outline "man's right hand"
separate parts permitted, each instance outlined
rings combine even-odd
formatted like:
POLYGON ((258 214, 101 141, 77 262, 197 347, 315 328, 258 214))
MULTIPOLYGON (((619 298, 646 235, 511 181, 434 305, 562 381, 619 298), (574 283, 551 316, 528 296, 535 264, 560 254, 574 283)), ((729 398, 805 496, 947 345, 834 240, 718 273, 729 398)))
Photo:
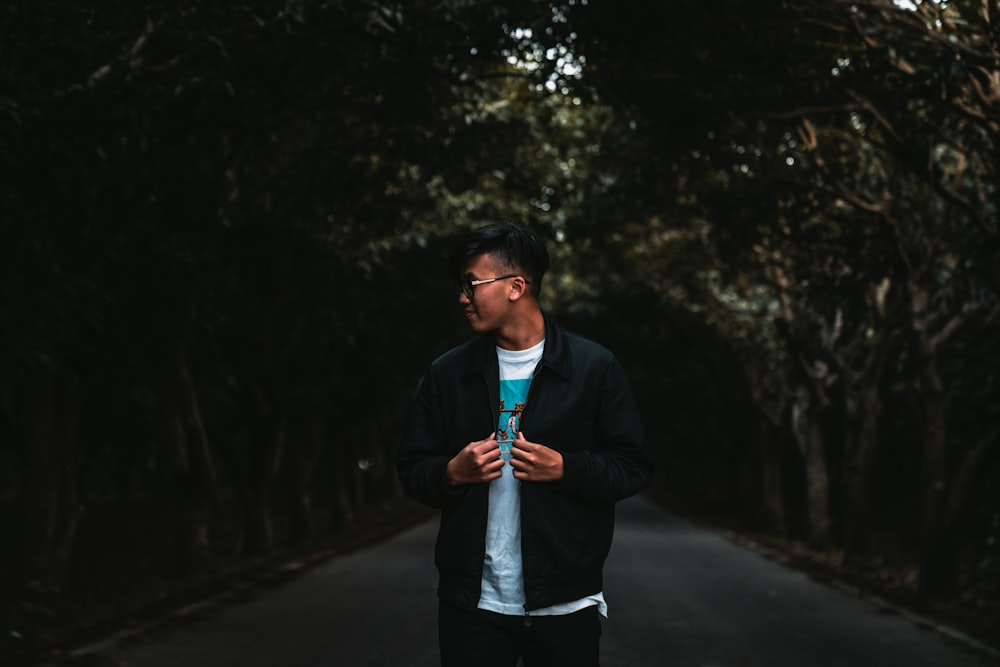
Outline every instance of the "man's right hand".
POLYGON ((501 476, 504 462, 500 455, 499 444, 496 439, 494 432, 482 440, 471 442, 467 445, 453 458, 447 463, 446 474, 448 483, 453 487, 463 485, 489 482, 501 476))

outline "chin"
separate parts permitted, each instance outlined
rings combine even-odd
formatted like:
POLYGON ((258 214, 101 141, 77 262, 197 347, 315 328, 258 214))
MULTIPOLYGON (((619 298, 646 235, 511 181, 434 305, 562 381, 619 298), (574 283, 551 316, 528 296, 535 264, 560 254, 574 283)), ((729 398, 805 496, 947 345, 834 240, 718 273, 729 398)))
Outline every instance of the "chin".
POLYGON ((477 317, 473 319, 469 320, 469 325, 472 331, 476 333, 486 333, 493 329, 477 317))

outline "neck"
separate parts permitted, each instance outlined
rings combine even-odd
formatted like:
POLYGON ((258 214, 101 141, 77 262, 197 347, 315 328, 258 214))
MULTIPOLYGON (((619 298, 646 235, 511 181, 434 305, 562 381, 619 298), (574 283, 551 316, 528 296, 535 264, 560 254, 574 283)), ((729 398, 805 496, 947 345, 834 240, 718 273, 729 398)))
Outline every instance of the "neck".
POLYGON ((544 319, 540 310, 535 309, 524 316, 513 320, 505 324, 494 332, 496 344, 503 349, 515 351, 530 348, 544 340, 545 336, 544 319))

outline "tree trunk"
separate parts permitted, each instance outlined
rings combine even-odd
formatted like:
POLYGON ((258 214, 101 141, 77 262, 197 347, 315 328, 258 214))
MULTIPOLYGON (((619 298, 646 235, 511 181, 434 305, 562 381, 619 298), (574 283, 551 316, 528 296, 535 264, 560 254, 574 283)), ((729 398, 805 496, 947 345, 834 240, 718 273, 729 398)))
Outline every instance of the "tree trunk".
POLYGON ((943 392, 933 386, 924 386, 922 399, 925 418, 923 438, 923 539, 920 563, 920 592, 926 595, 939 598, 950 598, 956 595, 959 587, 958 572, 958 547, 955 541, 948 511, 949 481, 946 433, 945 404, 943 392))
POLYGON ((383 503, 390 499, 392 492, 392 481, 396 476, 394 472, 394 467, 390 462, 385 451, 386 440, 383 425, 386 419, 386 414, 378 414, 369 418, 365 433, 368 467, 365 471, 369 490, 368 503, 383 503))
POLYGON ((879 428, 882 412, 880 387, 890 349, 897 338, 896 320, 900 296, 897 290, 890 295, 892 281, 887 277, 879 282, 869 284, 869 293, 874 335, 865 337, 853 350, 847 349, 848 359, 839 363, 841 375, 847 380, 845 405, 846 421, 844 464, 845 509, 844 514, 845 535, 844 539, 845 557, 848 561, 863 562, 872 555, 873 524, 871 490, 873 470, 880 445, 879 428), (861 368, 857 373, 851 367, 851 358, 860 362, 861 368))
POLYGON ((365 433, 367 424, 363 422, 355 422, 349 431, 348 437, 351 443, 349 451, 352 454, 346 462, 345 470, 350 476, 349 487, 352 491, 351 502, 357 513, 363 516, 366 505, 368 484, 367 479, 371 461, 364 456, 364 443, 366 439, 365 433))
POLYGON ((330 451, 333 468, 333 521, 335 530, 356 528, 357 522, 357 507, 354 490, 357 486, 357 461, 354 455, 351 434, 347 429, 335 429, 330 451))
POLYGON ((876 454, 879 446, 878 427, 881 411, 878 386, 869 384, 857 390, 857 396, 847 400, 847 430, 845 448, 844 475, 846 508, 844 513, 845 531, 845 557, 850 560, 862 561, 871 555, 872 543, 872 523, 871 478, 876 454))
POLYGON ((173 496, 167 501, 172 509, 176 553, 181 571, 196 572, 205 570, 211 561, 210 524, 212 506, 217 506, 219 495, 217 478, 202 418, 194 384, 191 377, 183 348, 179 344, 171 351, 171 382, 163 401, 167 443, 172 457, 173 496))
POLYGON ((24 579, 35 583, 45 590, 59 590, 66 584, 76 536, 83 514, 77 495, 77 483, 74 457, 77 425, 83 399, 76 385, 76 379, 69 374, 43 370, 28 380, 23 404, 27 469, 24 492, 25 496, 23 557, 24 579))
POLYGON ((958 562, 958 547, 949 514, 950 477, 947 446, 946 397, 937 367, 937 347, 946 339, 942 334, 932 335, 930 329, 932 319, 928 311, 930 300, 929 292, 912 279, 908 284, 911 306, 911 326, 920 380, 920 395, 924 417, 922 441, 923 488, 922 493, 923 530, 920 560, 919 587, 922 594, 938 598, 953 598, 959 591, 958 562))
POLYGON ((829 481, 823 433, 816 409, 810 405, 809 399, 800 395, 793 411, 793 426, 804 459, 807 490, 807 539, 810 544, 821 547, 829 544, 831 540, 831 525, 829 509, 829 481))
POLYGON ((314 536, 313 480, 324 450, 325 438, 325 422, 319 414, 313 414, 304 418, 304 427, 301 434, 294 439, 293 455, 287 457, 289 471, 285 477, 288 501, 289 539, 294 544, 304 544, 312 540, 314 536))
POLYGON ((821 427, 817 420, 811 418, 808 422, 808 431, 806 448, 806 460, 808 512, 808 531, 807 536, 810 543, 816 546, 827 546, 831 540, 829 504, 829 479, 825 454, 824 440, 821 427))
POLYGON ((990 433, 980 440, 966 456, 963 461, 959 471, 954 480, 952 493, 949 498, 949 522, 958 529, 964 519, 969 517, 976 491, 981 487, 984 478, 1000 458, 1000 427, 996 427, 990 433))
POLYGON ((284 453, 286 440, 283 420, 271 419, 263 420, 254 436, 257 444, 251 448, 248 478, 241 483, 244 508, 244 522, 246 541, 246 554, 255 556, 269 554, 274 551, 275 543, 274 520, 272 502, 274 485, 284 453))
POLYGON ((782 475, 783 452, 785 440, 782 434, 782 429, 762 417, 761 422, 761 448, 762 452, 761 465, 761 486, 763 517, 767 528, 779 534, 783 535, 787 533, 787 521, 785 513, 783 476, 782 475))

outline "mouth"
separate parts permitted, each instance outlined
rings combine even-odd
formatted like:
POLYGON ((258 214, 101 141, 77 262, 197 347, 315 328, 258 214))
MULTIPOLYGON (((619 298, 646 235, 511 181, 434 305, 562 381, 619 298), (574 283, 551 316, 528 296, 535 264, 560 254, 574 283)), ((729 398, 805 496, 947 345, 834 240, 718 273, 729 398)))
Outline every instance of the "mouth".
POLYGON ((470 309, 465 309, 464 312, 464 316, 468 319, 469 319, 473 318, 476 314, 474 310, 470 309))

